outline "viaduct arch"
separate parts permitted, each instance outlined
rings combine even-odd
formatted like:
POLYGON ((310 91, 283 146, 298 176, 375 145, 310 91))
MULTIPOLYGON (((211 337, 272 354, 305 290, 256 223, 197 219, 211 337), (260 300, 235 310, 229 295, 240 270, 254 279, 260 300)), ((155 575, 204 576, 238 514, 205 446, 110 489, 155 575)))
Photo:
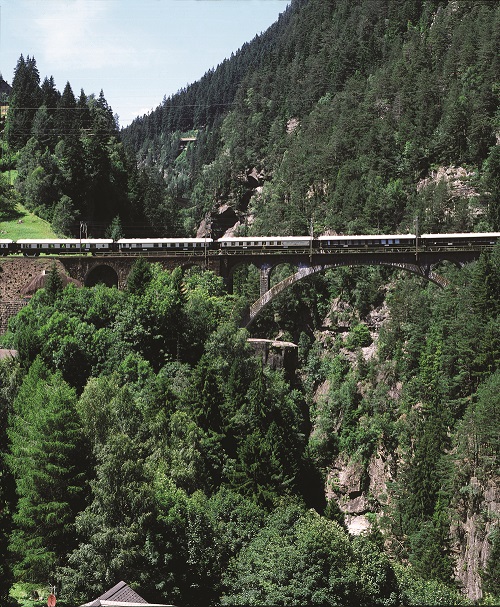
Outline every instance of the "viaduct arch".
MULTIPOLYGON (((324 252, 320 251, 310 251, 271 250, 224 252, 217 251, 163 255, 142 252, 138 254, 107 254, 91 256, 56 256, 58 263, 62 265, 69 276, 87 286, 92 286, 100 282, 121 289, 125 289, 128 276, 138 257, 145 257, 148 261, 159 263, 164 269, 171 270, 177 267, 186 268, 195 266, 212 271, 223 278, 227 288, 231 291, 235 269, 242 265, 254 265, 259 271, 259 299, 251 305, 246 316, 242 321, 242 326, 248 327, 262 310, 279 294, 288 287, 310 275, 330 269, 345 266, 374 265, 384 265, 409 271, 441 286, 446 286, 446 281, 433 270, 438 264, 447 261, 460 267, 479 258, 484 246, 468 247, 458 249, 448 249, 440 251, 410 250, 369 250, 324 252), (270 279, 272 270, 283 263, 298 268, 296 272, 272 287, 270 279)), ((31 278, 34 268, 30 264, 40 267, 49 265, 55 257, 43 257, 35 259, 17 258, 3 263, 2 268, 9 266, 10 270, 3 273, 4 281, 12 283, 15 276, 18 283, 23 280, 22 276, 30 266, 31 278)), ((11 301, 0 301, 0 316, 9 315, 8 311, 2 311, 11 301)))
POLYGON ((105 264, 100 264, 91 269, 85 278, 84 286, 91 287, 99 283, 103 283, 108 287, 118 287, 119 283, 119 277, 117 271, 109 265, 105 264))
MULTIPOLYGON (((309 276, 331 269, 348 266, 350 267, 362 265, 368 265, 364 262, 358 262, 352 261, 347 264, 342 262, 299 267, 298 271, 266 290, 262 289, 265 283, 269 284, 270 274, 273 268, 266 267, 261 270, 261 297, 249 307, 247 314, 242 323, 244 327, 249 327, 262 310, 276 297, 287 288, 309 276), (262 274, 266 275, 263 279, 262 274)), ((445 278, 436 273, 430 269, 427 273, 423 273, 421 268, 416 264, 397 264, 385 262, 380 262, 376 264, 373 261, 371 265, 383 265, 403 269, 411 273, 418 275, 427 280, 436 284, 441 287, 447 286, 448 282, 445 278)))
POLYGON ((220 275, 218 264, 208 264, 204 257, 196 256, 176 256, 172 257, 142 254, 143 255, 126 255, 122 256, 116 255, 106 255, 91 257, 71 257, 59 256, 58 260, 64 267, 66 271, 71 277, 76 279, 83 285, 91 287, 98 283, 103 283, 107 286, 115 286, 119 289, 125 289, 128 276, 136 260, 142 256, 152 263, 159 263, 164 269, 172 270, 178 267, 187 268, 195 266, 213 270, 220 275))

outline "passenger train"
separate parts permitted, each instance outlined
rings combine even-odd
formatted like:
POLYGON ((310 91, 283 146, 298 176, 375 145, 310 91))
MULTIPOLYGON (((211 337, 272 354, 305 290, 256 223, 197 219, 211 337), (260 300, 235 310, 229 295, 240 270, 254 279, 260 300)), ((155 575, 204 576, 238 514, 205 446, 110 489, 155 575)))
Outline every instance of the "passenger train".
POLYGON ((42 254, 127 254, 139 252, 165 254, 206 254, 210 252, 220 253, 307 252, 325 253, 349 251, 356 252, 381 250, 406 251, 411 250, 426 251, 438 251, 477 247, 491 247, 500 241, 500 232, 484 233, 424 234, 417 236, 413 234, 372 235, 324 235, 314 238, 310 236, 271 236, 225 237, 215 240, 208 238, 123 238, 116 241, 109 239, 22 239, 15 241, 7 239, 0 239, 0 256, 20 254, 27 256, 38 256, 42 254))

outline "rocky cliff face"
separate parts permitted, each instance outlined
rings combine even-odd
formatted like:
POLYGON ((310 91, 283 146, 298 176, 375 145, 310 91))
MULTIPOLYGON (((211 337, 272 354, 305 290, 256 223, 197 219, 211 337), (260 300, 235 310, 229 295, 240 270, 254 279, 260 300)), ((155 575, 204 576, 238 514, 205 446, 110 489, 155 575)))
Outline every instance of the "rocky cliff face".
MULTIPOLYGON (((458 582, 470 600, 477 601, 483 598, 482 581, 482 574, 486 568, 491 555, 491 542, 490 535, 500 517, 500 488, 493 478, 485 487, 475 478, 471 478, 469 486, 464 488, 464 495, 474 494, 473 498, 465 499, 455 512, 455 520, 450 529, 455 563, 454 573, 458 582)), ((350 534, 357 535, 369 531, 376 519, 383 515, 389 503, 388 484, 394 480, 395 456, 379 450, 370 460, 367 466, 358 461, 340 456, 333 462, 328 472, 325 489, 327 500, 334 499, 344 514, 346 525, 350 534)))
MULTIPOLYGON (((483 598, 482 577, 491 556, 491 533, 498 525, 500 518, 500 487, 497 477, 490 475, 486 481, 466 474, 463 461, 454 464, 463 468, 462 475, 466 480, 460 488, 452 503, 450 534, 456 580, 470 600, 477 601, 483 598)), ((401 467, 401 453, 389 451, 380 443, 372 456, 366 461, 340 453, 329 465, 326 472, 325 493, 327 500, 334 500, 344 515, 346 525, 350 533, 354 535, 368 532, 375 522, 389 513, 390 501, 390 484, 397 480, 397 472, 401 467)), ((351 315, 344 304, 334 301, 328 317, 325 321, 323 330, 316 338, 327 352, 328 344, 335 340, 335 334, 348 335, 350 321, 344 320, 351 315)), ((343 353, 351 365, 359 364, 359 351, 365 363, 377 355, 377 340, 380 329, 388 319, 387 309, 383 306, 363 320, 369 326, 374 342, 371 346, 359 349, 357 353, 347 350, 343 353)), ((318 386, 316 393, 316 401, 319 409, 330 389, 329 382, 325 381, 318 386)), ((400 399, 403 386, 396 382, 387 396, 396 402, 400 399)), ((342 421, 340 417, 331 424, 334 432, 340 432, 342 421)))
POLYGON ((387 484, 392 480, 391 465, 392 456, 380 451, 370 459, 367 468, 360 462, 340 456, 335 460, 327 475, 326 490, 327 500, 335 499, 344 514, 347 527, 351 534, 356 535, 368 531, 372 525, 373 518, 381 514, 384 507, 388 502, 387 484))
POLYGON ((451 529, 451 535, 454 541, 456 558, 455 575, 466 591, 469 598, 476 601, 483 597, 482 584, 482 573, 486 569, 491 553, 490 534, 500 518, 500 488, 494 478, 490 479, 484 486, 477 478, 472 477, 468 485, 463 488, 462 495, 466 497, 457 504, 457 519, 451 529))

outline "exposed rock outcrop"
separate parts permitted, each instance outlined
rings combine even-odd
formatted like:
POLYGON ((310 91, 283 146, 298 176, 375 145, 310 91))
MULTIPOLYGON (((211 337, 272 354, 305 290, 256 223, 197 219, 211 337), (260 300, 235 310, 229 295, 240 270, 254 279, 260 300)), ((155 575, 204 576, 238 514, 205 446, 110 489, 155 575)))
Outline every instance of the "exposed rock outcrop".
POLYGON ((350 533, 357 534, 367 531, 371 528, 370 516, 379 514, 388 501, 387 484, 393 480, 391 472, 390 458, 379 450, 369 461, 367 466, 360 461, 339 456, 334 462, 327 475, 326 492, 326 500, 335 499, 344 514, 347 527, 350 533))

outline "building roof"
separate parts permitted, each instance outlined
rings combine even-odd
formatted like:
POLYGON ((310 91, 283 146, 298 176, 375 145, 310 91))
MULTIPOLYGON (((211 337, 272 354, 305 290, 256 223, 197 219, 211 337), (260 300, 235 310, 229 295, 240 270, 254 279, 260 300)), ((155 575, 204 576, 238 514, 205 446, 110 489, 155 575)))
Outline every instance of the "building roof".
MULTIPOLYGON (((30 296, 34 294, 39 288, 44 288, 47 281, 49 275, 45 269, 43 272, 33 277, 28 284, 24 286, 21 290, 21 294, 24 296, 30 296)), ((62 282, 62 286, 64 287, 71 283, 79 287, 82 284, 77 280, 70 277, 65 274, 59 273, 62 282)))
POLYGON ((123 581, 121 581, 98 598, 93 601, 86 603, 79 607, 175 607, 171 605, 155 604, 150 604, 133 590, 123 581))
POLYGON ((1 75, 0 76, 0 95, 4 94, 8 96, 9 96, 12 90, 12 87, 3 79, 1 75))

